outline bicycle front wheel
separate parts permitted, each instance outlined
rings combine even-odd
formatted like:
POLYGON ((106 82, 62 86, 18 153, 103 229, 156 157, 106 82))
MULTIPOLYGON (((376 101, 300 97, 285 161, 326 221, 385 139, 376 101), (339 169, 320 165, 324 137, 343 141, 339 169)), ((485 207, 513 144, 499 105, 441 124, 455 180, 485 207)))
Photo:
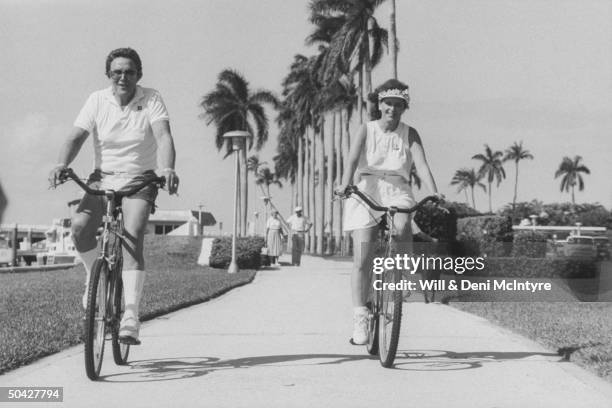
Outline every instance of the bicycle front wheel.
POLYGON ((374 289, 373 281, 378 278, 373 275, 369 290, 367 306, 369 310, 368 327, 368 341, 366 345, 367 352, 371 355, 377 355, 379 351, 378 340, 378 311, 380 307, 380 293, 374 289))
POLYGON ((106 316, 108 301, 109 284, 108 275, 108 267, 106 261, 97 258, 92 268, 89 287, 85 323, 85 353, 84 351, 86 374, 91 380, 95 380, 99 378, 101 368, 103 359, 106 327, 106 316))
MULTIPOLYGON (((380 309, 378 312, 378 338, 379 358, 382 366, 388 368, 392 366, 395 358, 399 341, 402 311, 402 290, 386 290, 381 290, 379 294, 380 298, 380 309)), ((393 269, 383 272, 380 277, 384 283, 393 283, 398 284, 401 280, 401 270, 393 269)))
POLYGON ((113 293, 114 314, 113 318, 112 337, 112 347, 114 360, 117 365, 123 365, 127 364, 128 354, 129 356, 130 345, 119 342, 119 331, 120 321, 124 311, 124 302, 122 278, 120 273, 116 273, 115 282, 113 293))

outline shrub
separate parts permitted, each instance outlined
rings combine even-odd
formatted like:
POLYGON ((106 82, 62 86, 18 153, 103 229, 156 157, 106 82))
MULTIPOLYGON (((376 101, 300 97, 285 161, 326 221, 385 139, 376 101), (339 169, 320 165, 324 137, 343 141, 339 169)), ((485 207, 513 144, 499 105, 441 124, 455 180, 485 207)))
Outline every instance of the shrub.
POLYGON ((457 214, 453 206, 447 206, 445 203, 444 207, 448 209, 448 212, 434 205, 428 205, 424 207, 416 213, 414 220, 421 230, 425 233, 443 242, 450 242, 455 240, 457 220, 457 214))
POLYGON ((564 225, 573 225, 577 222, 581 222, 583 226, 601 226, 612 228, 612 213, 598 203, 592 204, 588 203, 582 204, 562 203, 555 203, 545 204, 536 200, 529 202, 521 202, 517 203, 513 212, 511 204, 507 205, 500 211, 500 215, 512 217, 513 224, 519 224, 522 219, 535 215, 539 217, 537 221, 539 225, 549 225, 553 226, 564 225))
POLYGON ((508 242, 512 241, 512 228, 511 219, 507 217, 495 216, 479 216, 475 217, 468 217, 457 220, 457 240, 461 244, 460 251, 464 256, 477 256, 482 255, 495 256, 506 255, 508 251, 508 242))
POLYGON ((513 243, 511 256, 515 257, 544 258, 546 254, 547 235, 544 233, 536 231, 520 231, 515 233, 513 243))
MULTIPOLYGON (((236 261, 239 268, 244 269, 259 269, 261 265, 261 250, 265 245, 265 241, 263 237, 241 237, 236 239, 236 261)), ((231 264, 232 241, 231 237, 224 237, 220 238, 216 238, 213 243, 209 260, 209 265, 214 268, 226 268, 231 264)))

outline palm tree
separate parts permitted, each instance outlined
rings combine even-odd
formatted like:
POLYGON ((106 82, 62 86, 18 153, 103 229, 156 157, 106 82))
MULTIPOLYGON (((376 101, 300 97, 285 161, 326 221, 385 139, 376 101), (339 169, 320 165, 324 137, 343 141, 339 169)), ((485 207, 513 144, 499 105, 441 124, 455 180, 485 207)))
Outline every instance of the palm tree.
POLYGON ((583 157, 576 155, 573 160, 568 157, 564 157, 558 169, 555 173, 555 179, 562 175, 560 190, 566 192, 571 190, 572 202, 575 206, 575 201, 574 188, 577 183, 580 191, 584 190, 584 182, 581 173, 590 174, 590 170, 585 165, 581 163, 583 157))
MULTIPOLYGON (((204 112, 201 116, 206 120, 207 126, 214 122, 217 129, 216 136, 216 145, 219 150, 224 146, 223 134, 229 131, 236 130, 248 131, 253 136, 242 150, 239 157, 240 175, 240 235, 246 235, 246 224, 248 213, 248 179, 246 161, 246 151, 251 149, 254 145, 256 150, 260 149, 267 140, 268 136, 268 119, 264 109, 264 104, 268 104, 275 108, 280 104, 274 94, 266 90, 251 92, 249 84, 241 74, 234 70, 226 69, 220 73, 214 90, 204 96, 200 104, 204 112)), ((230 148, 227 143, 228 153, 230 148)))
POLYGON ((497 187, 506 176, 502 161, 503 153, 500 151, 493 152, 489 146, 490 145, 485 144, 485 154, 476 154, 471 158, 481 161, 482 163, 478 171, 478 176, 481 177, 487 176, 489 203, 489 212, 492 213, 491 190, 491 185, 495 178, 497 181, 497 187))
MULTIPOLYGON (((305 214, 311 219, 316 220, 317 213, 314 202, 315 196, 314 192, 315 154, 316 140, 318 136, 320 126, 319 122, 321 86, 316 74, 316 68, 320 67, 321 61, 320 55, 308 58, 301 55, 296 55, 291 65, 289 74, 283 81, 284 94, 286 106, 294 112, 297 127, 303 136, 303 145, 305 156, 304 174, 307 176, 304 191, 304 200, 305 214)), ((307 241, 307 245, 312 252, 315 248, 315 229, 311 229, 311 233, 307 241)))
POLYGON ((392 71, 393 78, 397 80, 397 64, 398 42, 396 32, 396 0, 391 0, 390 24, 389 37, 389 48, 391 57, 392 71))
POLYGON ((468 186, 471 190, 472 206, 476 210, 474 190, 474 187, 481 187, 486 193, 486 186, 480 182, 481 178, 474 169, 462 168, 464 169, 457 170, 451 181, 450 185, 458 185, 458 192, 464 191, 466 195, 466 201, 468 201, 467 196, 467 190, 468 186))
POLYGON ((330 50, 325 59, 325 67, 342 67, 347 66, 359 73, 359 88, 358 111, 361 119, 363 95, 364 91, 368 93, 372 92, 372 82, 371 78, 372 70, 380 61, 383 53, 383 47, 387 45, 388 39, 388 32, 379 26, 374 16, 375 11, 385 0, 311 0, 309 5, 311 13, 311 21, 315 23, 317 16, 333 17, 340 16, 345 19, 339 29, 334 33, 329 46, 330 50))
POLYGON ((523 149, 523 142, 521 141, 520 143, 514 142, 514 144, 507 149, 503 161, 513 160, 515 163, 515 182, 513 199, 512 206, 513 212, 515 207, 517 198, 518 174, 519 161, 527 159, 533 159, 533 155, 527 150, 523 149))

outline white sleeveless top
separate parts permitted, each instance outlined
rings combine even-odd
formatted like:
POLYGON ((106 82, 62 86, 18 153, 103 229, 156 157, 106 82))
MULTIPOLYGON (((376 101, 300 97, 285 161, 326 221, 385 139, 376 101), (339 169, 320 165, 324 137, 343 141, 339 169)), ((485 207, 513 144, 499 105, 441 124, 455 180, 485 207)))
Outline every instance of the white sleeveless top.
POLYGON ((366 123, 366 138, 364 147, 361 153, 356 172, 357 177, 367 174, 382 176, 387 176, 391 175, 402 176, 407 183, 410 179, 410 172, 412 164, 412 158, 410 150, 409 137, 409 126, 402 122, 399 123, 396 129, 392 132, 385 133, 380 127, 377 121, 371 121, 366 123))

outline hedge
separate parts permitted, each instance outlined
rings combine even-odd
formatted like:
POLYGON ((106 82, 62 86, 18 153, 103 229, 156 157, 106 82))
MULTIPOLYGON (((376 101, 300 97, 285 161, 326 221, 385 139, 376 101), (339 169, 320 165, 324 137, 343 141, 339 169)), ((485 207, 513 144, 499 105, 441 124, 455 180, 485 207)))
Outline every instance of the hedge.
POLYGON ((546 256, 547 234, 537 231, 519 231, 514 234, 513 245, 511 255, 514 257, 543 258, 546 256))
POLYGON ((459 252, 466 256, 478 256, 482 255, 495 256, 505 256, 509 255, 508 251, 512 245, 508 244, 512 241, 512 226, 511 219, 507 217, 493 216, 479 216, 475 217, 468 217, 457 220, 457 241, 461 244, 459 252))
POLYGON ((452 242, 456 240, 457 230, 457 220, 461 218, 480 215, 480 213, 462 203, 454 202, 445 202, 441 205, 444 209, 434 205, 427 205, 417 212, 414 219, 421 230, 427 234, 443 242, 452 242))
MULTIPOLYGON (((236 261, 239 268, 244 269, 259 269, 261 266, 261 251, 265 244, 265 239, 262 237, 241 237, 236 239, 236 261)), ((232 246, 232 237, 223 237, 214 239, 209 260, 209 265, 214 268, 220 268, 224 269, 228 268, 231 262, 232 246)))

